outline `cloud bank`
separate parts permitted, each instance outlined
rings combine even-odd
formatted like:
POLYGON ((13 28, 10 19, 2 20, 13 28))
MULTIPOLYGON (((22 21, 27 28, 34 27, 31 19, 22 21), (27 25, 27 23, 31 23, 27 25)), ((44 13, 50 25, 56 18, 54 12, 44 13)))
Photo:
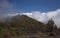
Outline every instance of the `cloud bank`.
POLYGON ((32 18, 37 20, 38 21, 45 23, 47 23, 49 19, 51 19, 52 18, 57 26, 58 27, 60 27, 60 9, 58 9, 54 11, 45 12, 35 11, 31 12, 19 13, 8 14, 8 16, 14 16, 19 14, 22 15, 26 15, 32 18))
POLYGON ((58 9, 54 11, 44 12, 37 11, 24 13, 19 13, 22 14, 26 15, 32 18, 38 20, 36 21, 40 21, 44 23, 47 23, 48 20, 52 18, 57 26, 58 27, 60 27, 60 9, 58 9))

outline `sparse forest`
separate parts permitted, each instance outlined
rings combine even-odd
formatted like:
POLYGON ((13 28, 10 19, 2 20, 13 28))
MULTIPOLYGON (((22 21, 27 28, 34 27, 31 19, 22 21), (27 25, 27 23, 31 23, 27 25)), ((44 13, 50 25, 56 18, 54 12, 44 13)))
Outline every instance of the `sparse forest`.
POLYGON ((44 24, 35 20, 36 19, 33 19, 25 15, 20 15, 22 16, 19 15, 15 16, 11 18, 10 17, 10 21, 6 20, 5 22, 0 22, 0 38, 40 38, 41 35, 41 38, 49 38, 52 36, 52 38, 54 37, 58 37, 59 38, 60 34, 60 28, 57 28, 57 27, 52 19, 49 20, 47 24, 44 24), (22 36, 25 35, 24 37, 22 36), (27 35, 28 35, 28 36, 27 37, 27 35), (33 36, 34 35, 36 36, 33 36), (37 35, 38 35, 38 36, 37 37, 37 35), (46 36, 47 37, 45 37, 45 36, 46 36))

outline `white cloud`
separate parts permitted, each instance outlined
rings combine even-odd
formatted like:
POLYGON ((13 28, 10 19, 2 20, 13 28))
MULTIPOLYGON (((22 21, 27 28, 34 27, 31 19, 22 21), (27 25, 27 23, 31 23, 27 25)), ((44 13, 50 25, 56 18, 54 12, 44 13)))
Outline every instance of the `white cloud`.
POLYGON ((58 28, 59 26, 60 28, 60 9, 58 9, 54 11, 45 12, 35 11, 31 12, 19 13, 14 13, 8 14, 10 13, 4 15, 7 16, 14 16, 19 14, 21 15, 23 15, 21 14, 26 15, 32 18, 37 20, 38 21, 45 23, 47 23, 48 20, 52 18, 53 18, 54 21, 58 28))
POLYGON ((47 13, 38 11, 31 12, 29 13, 30 12, 26 13, 20 13, 26 15, 37 20, 38 21, 40 21, 44 23, 48 23, 47 22, 49 19, 53 18, 54 21, 58 28, 59 26, 60 28, 60 9, 58 9, 54 11, 45 12, 47 13))

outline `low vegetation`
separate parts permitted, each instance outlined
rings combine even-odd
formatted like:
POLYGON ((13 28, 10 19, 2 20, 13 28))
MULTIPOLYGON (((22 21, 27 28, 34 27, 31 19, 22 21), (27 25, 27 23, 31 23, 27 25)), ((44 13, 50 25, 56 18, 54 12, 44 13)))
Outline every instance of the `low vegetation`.
POLYGON ((10 18, 9 22, 7 19, 5 22, 0 22, 0 38, 23 38, 23 36, 26 36, 24 38, 39 38, 37 37, 45 38, 45 36, 51 38, 49 37, 54 36, 55 37, 60 35, 60 29, 58 28, 57 27, 52 19, 50 19, 46 25, 40 22, 36 21, 36 20, 29 17, 25 15, 20 15, 22 16, 18 15, 16 16, 15 16, 11 18, 10 18), (34 35, 34 36, 33 37, 33 35, 34 35))

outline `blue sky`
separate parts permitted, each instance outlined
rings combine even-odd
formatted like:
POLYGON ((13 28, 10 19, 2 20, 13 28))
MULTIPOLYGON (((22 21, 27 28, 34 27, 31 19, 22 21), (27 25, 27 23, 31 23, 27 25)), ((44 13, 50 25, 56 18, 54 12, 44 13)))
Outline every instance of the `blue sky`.
POLYGON ((16 11, 19 12, 25 12, 38 11, 44 12, 49 11, 56 10, 60 8, 60 0, 11 0, 8 2, 16 4, 16 11))
POLYGON ((7 16, 14 16, 19 14, 23 14, 28 16, 41 22, 46 23, 49 19, 53 18, 54 21, 57 26, 60 27, 60 0, 0 0, 0 19, 3 18, 5 18, 7 16))

